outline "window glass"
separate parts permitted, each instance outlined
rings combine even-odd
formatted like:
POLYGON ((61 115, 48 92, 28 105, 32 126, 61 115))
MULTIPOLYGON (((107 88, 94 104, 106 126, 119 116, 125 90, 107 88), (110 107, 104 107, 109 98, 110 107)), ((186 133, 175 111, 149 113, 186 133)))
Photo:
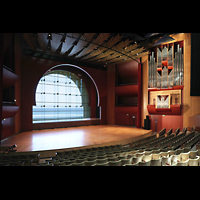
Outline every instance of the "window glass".
POLYGON ((39 123, 54 122, 65 121, 80 120, 86 118, 90 118, 90 113, 89 99, 88 95, 87 90, 82 80, 73 73, 61 70, 58 70, 50 72, 41 78, 37 86, 35 97, 36 99, 36 106, 33 106, 33 123, 39 123))

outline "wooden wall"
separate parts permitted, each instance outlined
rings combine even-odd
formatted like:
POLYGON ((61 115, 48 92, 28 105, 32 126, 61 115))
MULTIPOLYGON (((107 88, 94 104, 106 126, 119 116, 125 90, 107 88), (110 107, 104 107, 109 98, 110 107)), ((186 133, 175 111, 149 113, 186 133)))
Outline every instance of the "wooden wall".
POLYGON ((141 126, 144 127, 144 120, 148 114, 147 106, 148 104, 148 55, 141 58, 143 59, 141 59, 142 65, 142 93, 141 102, 142 100, 141 107, 141 126))

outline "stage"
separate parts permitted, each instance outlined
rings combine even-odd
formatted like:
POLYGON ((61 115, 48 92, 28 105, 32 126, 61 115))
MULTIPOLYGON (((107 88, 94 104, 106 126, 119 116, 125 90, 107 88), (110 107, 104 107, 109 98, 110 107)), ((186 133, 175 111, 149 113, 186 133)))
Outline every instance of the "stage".
POLYGON ((123 145, 134 141, 151 135, 152 130, 145 130, 141 128, 137 128, 125 126, 111 125, 97 125, 93 126, 85 126, 65 128, 48 129, 44 130, 38 130, 23 132, 6 139, 1 142, 1 146, 7 146, 15 144, 17 145, 17 152, 28 152, 33 151, 41 153, 41 157, 49 157, 54 156, 56 152, 60 151, 69 150, 80 148, 89 148, 102 146, 109 145, 114 145, 121 144, 123 145))

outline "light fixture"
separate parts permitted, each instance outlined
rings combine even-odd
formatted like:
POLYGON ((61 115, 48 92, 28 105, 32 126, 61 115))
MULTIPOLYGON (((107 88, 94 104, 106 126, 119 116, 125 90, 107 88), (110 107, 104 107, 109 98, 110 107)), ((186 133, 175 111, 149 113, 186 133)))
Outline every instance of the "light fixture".
POLYGON ((148 38, 159 34, 161 33, 147 33, 145 37, 146 38, 148 38))
POLYGON ((48 33, 47 39, 50 40, 52 40, 52 34, 50 33, 48 33))

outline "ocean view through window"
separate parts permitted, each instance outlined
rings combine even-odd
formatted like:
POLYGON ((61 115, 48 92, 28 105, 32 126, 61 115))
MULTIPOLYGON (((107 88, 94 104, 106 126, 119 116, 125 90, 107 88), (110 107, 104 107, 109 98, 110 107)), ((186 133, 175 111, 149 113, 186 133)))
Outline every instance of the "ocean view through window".
POLYGON ((90 118, 90 110, 88 93, 83 80, 74 74, 70 72, 62 70, 55 70, 49 72, 42 77, 39 82, 37 86, 35 97, 36 102, 36 106, 33 106, 33 123, 42 123, 55 122, 74 121, 83 119, 90 118))

